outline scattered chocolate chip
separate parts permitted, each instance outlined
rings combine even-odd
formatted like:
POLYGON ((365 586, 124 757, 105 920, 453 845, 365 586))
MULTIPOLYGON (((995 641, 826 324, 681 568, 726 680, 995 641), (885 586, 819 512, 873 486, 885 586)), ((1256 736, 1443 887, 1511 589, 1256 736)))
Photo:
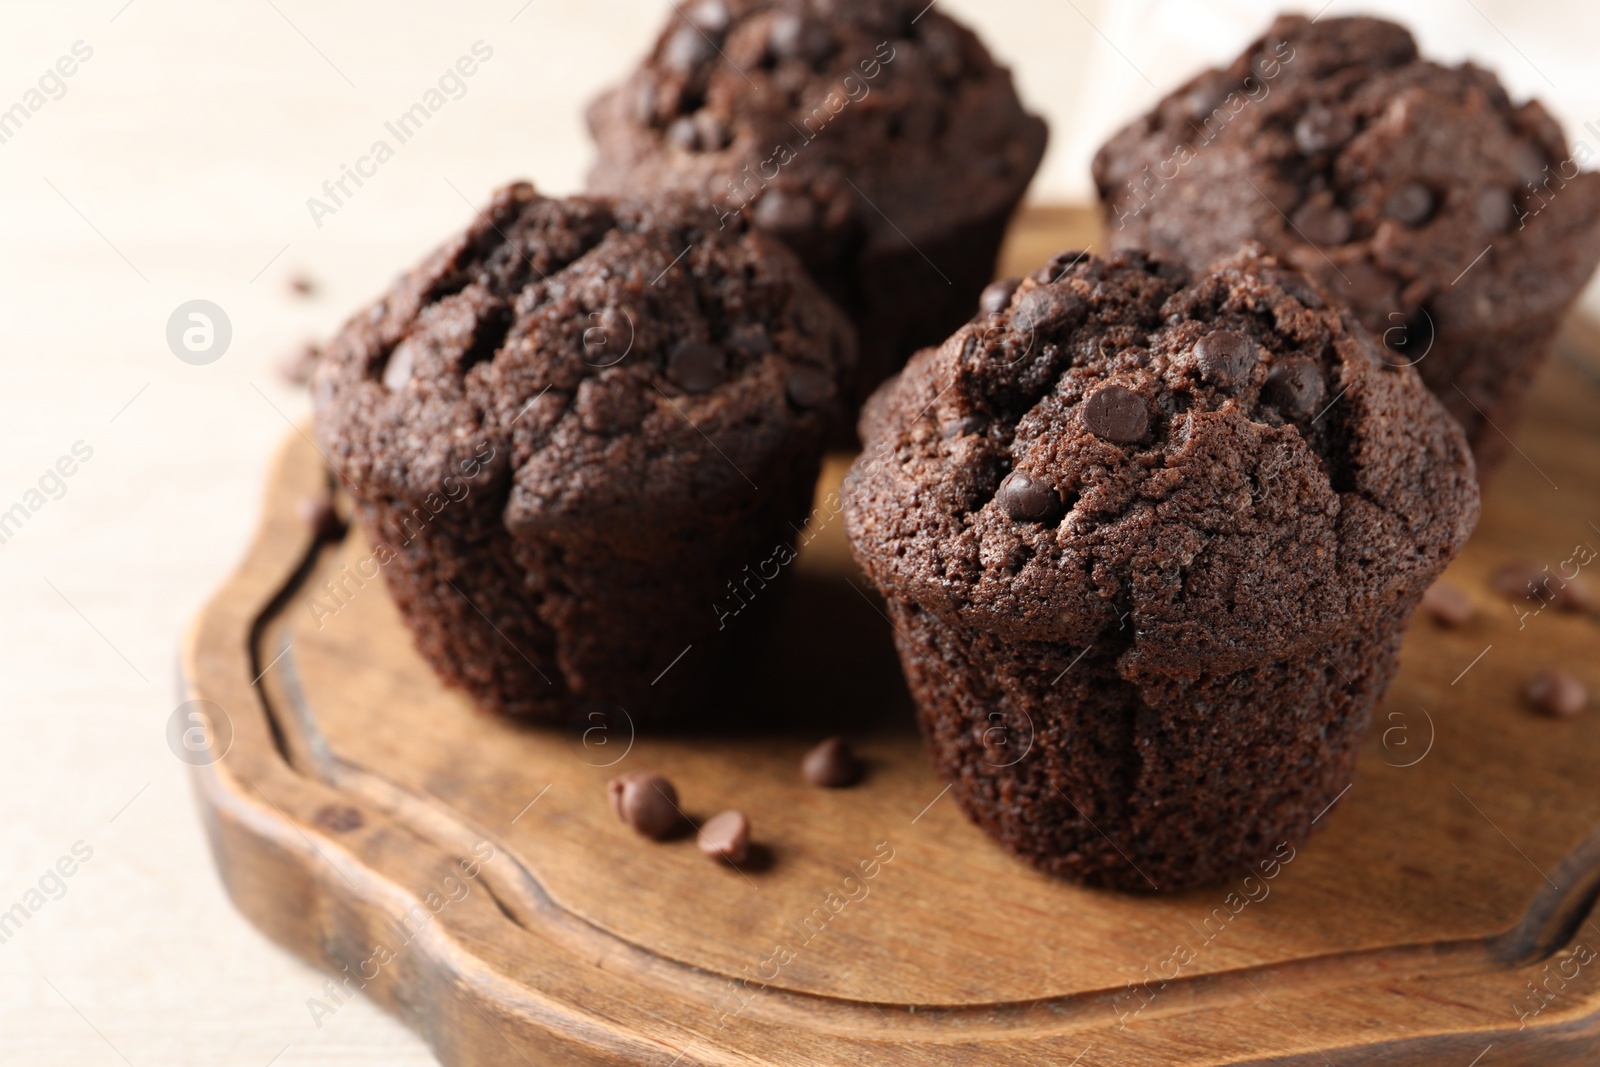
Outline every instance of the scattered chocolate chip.
POLYGON ((1107 385, 1088 397, 1082 408, 1082 419, 1087 429, 1096 436, 1118 443, 1133 443, 1144 437, 1148 429, 1148 416, 1144 401, 1129 389, 1116 385, 1107 385))
POLYGON ((302 271, 297 271, 288 278, 288 285, 292 293, 298 296, 307 297, 315 295, 318 290, 318 286, 315 280, 309 275, 302 271))
POLYGON ((1588 691, 1580 680, 1565 671, 1552 669, 1543 671, 1529 682, 1524 691, 1525 698, 1538 710, 1553 717, 1567 718, 1575 716, 1585 710, 1588 702, 1588 691))
POLYGON ((314 820, 317 825, 335 833, 347 833, 361 828, 364 824, 364 818, 358 809, 345 805, 329 804, 322 807, 315 813, 314 820))
POLYGON ((1421 601, 1421 607, 1438 625, 1449 628, 1460 627, 1471 621, 1475 614, 1475 605, 1463 589, 1448 582, 1438 581, 1428 588, 1421 601))
POLYGON ((785 381, 786 395, 792 403, 801 408, 814 408, 824 403, 834 395, 834 385, 832 377, 821 369, 807 365, 797 365, 790 369, 785 381))
POLYGON ((619 818, 642 835, 658 840, 668 837, 682 825, 683 818, 678 806, 678 795, 672 783, 662 775, 646 772, 629 772, 608 782, 608 793, 613 809, 619 818))
POLYGON ((689 72, 710 60, 716 53, 715 47, 702 30, 691 24, 685 23, 678 28, 667 41, 663 54, 663 62, 668 68, 681 72, 689 72))
POLYGON ((1009 309, 1012 299, 1020 285, 1020 279, 1014 278, 994 281, 982 291, 979 302, 980 312, 986 315, 1000 314, 1009 309))
POLYGON ((694 394, 709 392, 725 381, 727 372, 725 352, 717 348, 697 341, 683 341, 673 349, 668 359, 667 374, 672 381, 686 392, 694 394))
POLYGON ((1076 322, 1086 309, 1083 301, 1071 291, 1052 284, 1031 289, 1016 298, 1011 310, 1011 326, 1014 332, 1029 334, 1044 330, 1058 330, 1076 322))
POLYGON ((1231 388, 1248 380, 1258 360, 1255 342, 1246 334, 1231 330, 1215 330, 1202 337, 1194 348, 1203 379, 1224 388, 1231 388))
POLYGON ((1352 233, 1352 225, 1349 215, 1337 206, 1327 194, 1317 194, 1296 209, 1292 220, 1295 227, 1306 240, 1315 245, 1330 246, 1343 244, 1349 240, 1352 233))
POLYGON ((749 853, 750 826, 747 817, 736 809, 720 813, 705 822, 699 830, 697 841, 699 850, 709 858, 735 865, 745 863, 749 853))
POLYGON ((321 348, 312 342, 304 342, 279 361, 278 368, 280 376, 288 383, 299 386, 304 386, 308 384, 321 358, 321 348))
POLYGON ((1325 394, 1325 383, 1319 367, 1307 357, 1292 356, 1278 362, 1269 374, 1263 389, 1263 396, 1289 418, 1306 418, 1318 411, 1325 394))
POLYGON ((802 59, 815 64, 827 58, 833 50, 833 37, 825 25, 788 12, 774 19, 769 31, 768 44, 773 55, 779 60, 802 59))
POLYGON ((384 387, 392 392, 399 391, 408 383, 413 374, 414 356, 411 346, 403 342, 391 352, 382 376, 384 387))
POLYGON ((1334 150, 1347 142, 1355 133, 1354 121, 1345 110, 1315 104, 1305 112, 1297 122, 1294 131, 1296 143, 1302 152, 1308 155, 1334 150))
POLYGON ((325 495, 304 497, 299 504, 299 513, 301 518, 310 529, 316 539, 320 541, 337 541, 343 537, 348 526, 339 515, 330 498, 325 495))
POLYGON ((1478 195, 1474 208, 1476 218, 1480 226, 1486 233, 1495 234, 1502 233, 1510 226, 1513 216, 1513 206, 1509 193, 1503 189, 1492 187, 1484 190, 1478 195))
POLYGON ((764 229, 785 233, 799 233, 811 229, 817 223, 817 208, 812 199, 802 194, 787 192, 781 189, 769 189, 758 202, 754 210, 754 219, 757 225, 764 229))
POLYGON ((1433 214, 1434 198, 1426 186, 1416 182, 1409 182, 1399 188, 1388 197, 1384 204, 1383 211, 1386 216, 1408 226, 1419 226, 1433 214))
POLYGON ((1060 503, 1060 498, 1054 488, 1045 480, 1022 471, 1012 471, 1000 484, 996 493, 996 500, 1010 518, 1020 522, 1031 522, 1042 521, 1050 517, 1060 503))
POLYGON ((863 766, 843 739, 837 736, 828 738, 808 751, 802 761, 802 773, 809 783, 825 788, 845 788, 855 784, 861 780, 864 770, 863 766))
POLYGON ((699 131, 696 123, 692 117, 686 116, 677 119, 670 124, 665 135, 668 142, 674 146, 687 151, 697 151, 700 146, 700 140, 699 131))
POLYGON ((1536 563, 1521 561, 1503 566, 1492 577, 1492 585, 1506 600, 1517 601, 1527 599, 1565 611, 1580 613, 1592 611, 1597 605, 1597 598, 1591 585, 1580 575, 1567 579, 1536 563))

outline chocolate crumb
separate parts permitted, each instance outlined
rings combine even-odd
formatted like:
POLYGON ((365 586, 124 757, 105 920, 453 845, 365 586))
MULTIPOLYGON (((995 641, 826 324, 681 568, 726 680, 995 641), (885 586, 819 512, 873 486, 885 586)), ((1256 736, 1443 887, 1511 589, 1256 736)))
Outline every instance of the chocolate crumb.
POLYGON ((1525 698, 1539 711, 1553 717, 1568 718, 1578 715, 1586 708, 1588 701, 1588 691, 1579 679, 1564 671, 1552 669, 1542 672, 1530 681, 1524 691, 1525 698))

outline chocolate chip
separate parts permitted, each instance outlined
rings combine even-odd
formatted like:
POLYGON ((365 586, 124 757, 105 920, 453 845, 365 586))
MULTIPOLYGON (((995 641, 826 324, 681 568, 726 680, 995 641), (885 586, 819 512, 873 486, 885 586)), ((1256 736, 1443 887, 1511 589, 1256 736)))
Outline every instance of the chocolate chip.
POLYGON ((697 151, 700 146, 700 139, 699 130, 693 117, 685 116, 677 119, 669 125, 666 134, 666 138, 669 143, 686 151, 697 151))
POLYGON ((1011 325, 1013 332, 1028 334, 1044 331, 1058 331, 1079 321, 1086 310, 1084 302, 1070 290, 1054 285, 1034 287, 1016 298, 1011 310, 1011 325))
POLYGON ((726 379, 726 356, 722 350, 700 342, 691 340, 680 343, 670 354, 667 367, 667 375, 672 381, 686 392, 694 394, 709 392, 726 379))
POLYGON ((288 280, 288 285, 292 293, 301 297, 309 297, 316 294, 319 287, 315 280, 309 275, 303 272, 295 272, 288 280))
POLYGON ((414 367, 414 354, 410 345, 403 342, 392 351, 386 364, 382 377, 385 388, 392 392, 398 391, 403 388, 412 376, 414 367))
POLYGON ((1107 385, 1089 397, 1082 406, 1082 419, 1087 429, 1098 437, 1118 443, 1133 443, 1144 437, 1148 429, 1148 416, 1144 401, 1136 394, 1123 386, 1107 385))
POLYGON ((1422 598, 1421 607, 1440 626, 1451 628, 1460 627, 1471 621, 1475 614, 1475 605, 1463 589, 1448 582, 1440 581, 1431 585, 1422 598))
MULTIPOLYGON (((1021 471, 1013 471, 1001 482, 996 494, 996 500, 1010 518, 1020 522, 1033 522, 1046 520, 1057 510, 1061 500, 1053 486, 1046 480, 1021 471)), ((1139 410, 1143 416, 1142 404, 1139 410)))
POLYGON ((1013 278, 993 282, 983 290, 979 302, 980 312, 986 315, 990 315, 1002 313, 1009 309, 1012 299, 1020 285, 1020 279, 1013 278))
POLYGON ((1355 134, 1355 122, 1345 110, 1315 104, 1303 114, 1296 124, 1294 132, 1297 145, 1303 153, 1310 155, 1333 150, 1347 142, 1355 134))
POLYGON ((335 509, 331 500, 327 495, 304 497, 299 504, 299 513, 301 518, 310 529, 316 539, 320 541, 338 541, 346 534, 347 525, 335 509))
POLYGON ((1306 418, 1318 411, 1325 394, 1325 383, 1319 367, 1307 357, 1292 356, 1278 362, 1272 369, 1263 388, 1263 397, 1290 418, 1306 418))
POLYGON ((1386 216, 1408 226, 1419 226, 1431 216, 1434 205, 1433 195, 1426 186, 1416 182, 1409 182, 1391 194, 1384 203, 1383 211, 1386 216))
POLYGON ((682 72, 690 72, 711 59, 716 53, 716 48, 700 29, 687 23, 678 28, 667 41, 662 58, 665 65, 670 69, 682 72))
POLYGON ((1202 337, 1194 348, 1203 379, 1224 388, 1230 388, 1248 380, 1258 360, 1256 345, 1249 336, 1234 330, 1216 330, 1202 337))
POLYGON ((822 369, 806 365, 798 365, 790 369, 785 382, 786 395, 792 403, 801 408, 814 408, 824 403, 834 395, 834 383, 832 377, 822 369))
POLYGON ((720 813, 705 822, 699 830, 697 841, 698 849, 709 858, 737 865, 745 862, 749 853, 750 826, 746 815, 736 810, 729 810, 720 813))
POLYGON ((1297 300, 1307 309, 1320 310, 1326 305, 1310 281, 1297 272, 1278 269, 1271 269, 1260 272, 1261 279, 1276 286, 1297 300))
POLYGON ((729 334, 728 343, 732 350, 750 360, 755 360, 774 351, 775 347, 771 338, 765 327, 758 323, 751 323, 738 326, 729 334))
POLYGON ((978 415, 969 414, 947 422, 941 428, 941 436, 945 439, 949 439, 983 433, 988 423, 978 415))
POLYGON ((1529 682, 1524 691, 1526 699, 1538 710, 1553 717, 1566 718, 1576 716, 1586 709, 1588 701, 1588 691, 1580 680, 1565 671, 1551 669, 1543 671, 1529 682))
POLYGON ((1558 610, 1579 613, 1591 612, 1596 606, 1597 598, 1591 585, 1579 574, 1568 580, 1536 563, 1524 561, 1504 566, 1493 575, 1492 584, 1508 600, 1533 600, 1558 610))
POLYGON ((1341 245, 1350 239, 1352 227, 1349 215, 1332 202, 1331 196, 1324 193, 1315 195, 1296 210, 1292 220, 1295 227, 1306 240, 1315 245, 1324 246, 1341 245))
POLYGON ((658 840, 668 837, 682 825, 683 818, 678 805, 678 795, 672 783, 661 775, 645 772, 631 772, 608 781, 607 790, 613 809, 619 818, 642 835, 658 840))
POLYGON ((833 49, 832 36, 826 26, 795 14, 782 14, 773 20, 767 41, 772 54, 780 60, 803 59, 813 64, 828 58, 833 49))
POLYGON ((364 824, 364 818, 358 809, 346 805, 328 804, 318 809, 314 816, 315 823, 333 833, 347 833, 361 828, 364 824))
POLYGON ((815 227, 817 220, 817 208, 812 199, 806 195, 788 192, 780 189, 769 189, 755 206, 754 217, 756 224, 764 229, 785 233, 800 233, 815 227))
POLYGON ((801 767, 804 777, 812 784, 825 788, 845 788, 855 784, 861 780, 864 770, 863 766, 843 739, 836 736, 825 740, 809 750, 803 758, 801 767))
POLYGON ((1475 201, 1474 212, 1479 225, 1486 233, 1495 234, 1502 233, 1509 227, 1513 217, 1513 207, 1509 193, 1503 189, 1492 187, 1482 191, 1475 201))

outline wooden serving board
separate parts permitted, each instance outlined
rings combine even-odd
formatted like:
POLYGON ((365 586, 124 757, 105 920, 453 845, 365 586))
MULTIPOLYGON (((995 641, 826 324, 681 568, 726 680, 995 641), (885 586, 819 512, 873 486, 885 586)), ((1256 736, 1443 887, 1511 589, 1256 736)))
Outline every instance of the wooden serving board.
MULTIPOLYGON (((1305 1064, 1593 1064, 1600 1039, 1600 920, 1591 920, 1600 879, 1600 711, 1562 722, 1536 716, 1518 694, 1537 668, 1563 666, 1600 691, 1600 623, 1551 609, 1521 618, 1489 585, 1500 565, 1528 558, 1559 568, 1578 545, 1600 545, 1600 339, 1575 323, 1513 436, 1516 447, 1488 489, 1482 526, 1448 576, 1478 603, 1478 618, 1456 631, 1418 620, 1349 792, 1294 857, 1192 894, 1159 898, 1091 891, 1048 878, 1009 858, 964 819, 933 775, 917 737, 885 621, 852 565, 837 517, 803 550, 778 631, 743 698, 764 728, 740 735, 635 735, 625 722, 536 729, 490 718, 439 684, 415 652, 356 530, 337 543, 315 544, 296 506, 330 482, 320 455, 303 435, 289 438, 270 477, 263 524, 245 562, 198 619, 184 650, 187 696, 211 717, 210 751, 196 757, 195 788, 221 876, 240 910, 276 941, 407 1020, 448 1064, 920 1064, 1305 1064), (667 773, 692 817, 738 806, 751 817, 760 854, 741 871, 708 863, 689 838, 658 845, 637 837, 610 813, 604 781, 638 768, 667 773), (824 792, 800 780, 799 755, 831 731, 844 732, 871 765, 857 788, 824 792)), ((1088 213, 1054 208, 1025 214, 1006 257, 1009 274, 1095 240, 1088 213)), ((820 494, 836 483, 848 460, 830 462, 820 494)))

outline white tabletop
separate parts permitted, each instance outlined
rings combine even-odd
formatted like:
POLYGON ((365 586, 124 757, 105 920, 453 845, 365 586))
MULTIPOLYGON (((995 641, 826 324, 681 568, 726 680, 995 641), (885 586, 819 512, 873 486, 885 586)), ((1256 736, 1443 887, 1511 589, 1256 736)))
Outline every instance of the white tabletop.
MULTIPOLYGON (((418 1039, 361 1000, 316 1024, 306 1006, 323 979, 268 943, 233 911, 213 873, 182 765, 168 749, 163 728, 175 705, 174 658, 179 632, 245 549, 268 456, 307 403, 271 369, 297 342, 326 334, 418 256, 464 222, 494 184, 525 175, 551 193, 577 190, 588 160, 581 103, 629 67, 668 5, 658 0, 461 0, 447 5, 261 0, 179 4, 176 0, 67 0, 0 7, 0 398, 0 514, 20 503, 25 517, 0 548, 0 706, 4 735, 0 780, 0 1063, 38 1065, 397 1065, 434 1062, 418 1039), (415 135, 330 214, 315 220, 306 205, 476 43, 491 54, 415 135), (217 362, 198 367, 176 359, 164 336, 173 310, 193 298, 217 303, 231 321, 232 343, 217 362), (319 286, 311 298, 293 295, 287 281, 302 272, 319 286)), ((1086 163, 1099 139, 1181 78, 1238 50, 1271 16, 1266 0, 943 0, 1016 68, 1025 98, 1052 121, 1054 143, 1034 195, 1054 199, 1087 197, 1086 163)), ((1474 58, 1498 70, 1516 94, 1540 94, 1577 135, 1600 147, 1600 84, 1591 75, 1600 6, 1578 0, 1443 0, 1399 5, 1435 55, 1474 58)))

